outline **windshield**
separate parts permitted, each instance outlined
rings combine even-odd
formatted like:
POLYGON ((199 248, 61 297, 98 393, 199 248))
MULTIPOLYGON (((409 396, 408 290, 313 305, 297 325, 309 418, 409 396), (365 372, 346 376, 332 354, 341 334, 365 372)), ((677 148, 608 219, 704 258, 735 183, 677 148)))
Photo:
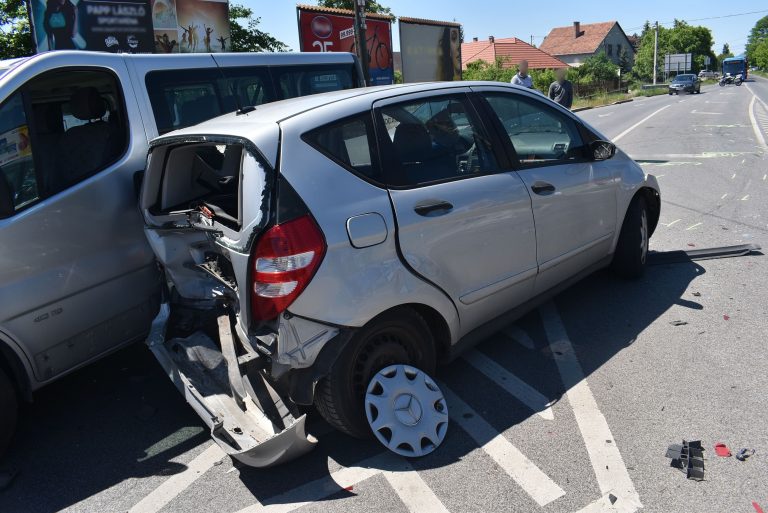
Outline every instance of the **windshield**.
POLYGON ((689 82, 693 80, 693 75, 680 75, 676 77, 675 76, 674 82, 689 82))
POLYGON ((723 63, 723 73, 729 73, 733 75, 744 72, 745 62, 742 60, 738 61, 729 61, 723 63))

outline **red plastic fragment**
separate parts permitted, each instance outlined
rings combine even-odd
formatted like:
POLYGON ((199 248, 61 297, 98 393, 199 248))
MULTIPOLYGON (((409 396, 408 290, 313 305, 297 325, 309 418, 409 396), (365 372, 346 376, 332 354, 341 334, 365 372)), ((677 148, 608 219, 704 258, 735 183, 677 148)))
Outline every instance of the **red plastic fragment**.
POLYGON ((725 457, 729 457, 732 455, 730 450, 725 443, 718 443, 714 445, 715 452, 718 456, 725 457))
POLYGON ((753 500, 752 504, 757 513, 764 513, 763 509, 754 501, 753 500))
POLYGON ((352 491, 354 488, 354 486, 352 485, 348 486, 343 489, 347 491, 352 491))
POLYGON ((723 319, 727 321, 728 320, 730 319, 729 315, 725 314, 723 315, 723 319))

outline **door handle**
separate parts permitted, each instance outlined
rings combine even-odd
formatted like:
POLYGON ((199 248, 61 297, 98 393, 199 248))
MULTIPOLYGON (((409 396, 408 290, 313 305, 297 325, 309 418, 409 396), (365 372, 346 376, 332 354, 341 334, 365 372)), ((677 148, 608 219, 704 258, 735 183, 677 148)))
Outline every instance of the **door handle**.
POLYGON ((537 181, 531 186, 531 190, 538 195, 549 195, 555 193, 555 186, 547 182, 537 181))
POLYGON ((450 202, 442 200, 428 200, 417 204, 414 208, 414 211, 419 215, 424 216, 428 216, 434 212, 437 215, 442 215, 449 212, 453 209, 453 205, 450 202))

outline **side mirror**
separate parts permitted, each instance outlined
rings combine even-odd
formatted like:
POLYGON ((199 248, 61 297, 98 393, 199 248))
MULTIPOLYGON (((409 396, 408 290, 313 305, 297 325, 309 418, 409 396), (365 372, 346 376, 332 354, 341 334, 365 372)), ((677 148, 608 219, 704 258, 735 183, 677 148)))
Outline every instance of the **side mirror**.
POLYGON ((12 190, 8 184, 4 174, 0 170, 0 219, 4 219, 13 216, 15 212, 15 204, 12 190))
POLYGON ((590 150, 593 160, 598 161, 607 160, 611 158, 615 155, 616 151, 616 146, 612 143, 608 141, 597 140, 590 143, 590 150))

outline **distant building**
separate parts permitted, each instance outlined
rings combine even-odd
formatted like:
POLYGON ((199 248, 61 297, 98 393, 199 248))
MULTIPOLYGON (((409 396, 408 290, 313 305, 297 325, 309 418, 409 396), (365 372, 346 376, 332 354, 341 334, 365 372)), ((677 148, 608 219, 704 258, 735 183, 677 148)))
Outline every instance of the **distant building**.
POLYGON ((572 26, 558 27, 551 30, 542 43, 540 49, 573 66, 579 66, 589 57, 604 52, 616 65, 620 64, 622 52, 625 52, 629 69, 633 66, 635 49, 631 41, 616 21, 587 24, 582 24, 577 21, 572 26))
POLYGON ((515 37, 505 38, 496 38, 491 35, 487 41, 480 41, 475 37, 471 42, 461 43, 462 69, 466 69, 468 63, 480 60, 492 63, 498 58, 503 58, 503 67, 508 68, 516 67, 522 60, 527 60, 531 69, 540 69, 563 68, 568 67, 566 63, 539 49, 515 37))

